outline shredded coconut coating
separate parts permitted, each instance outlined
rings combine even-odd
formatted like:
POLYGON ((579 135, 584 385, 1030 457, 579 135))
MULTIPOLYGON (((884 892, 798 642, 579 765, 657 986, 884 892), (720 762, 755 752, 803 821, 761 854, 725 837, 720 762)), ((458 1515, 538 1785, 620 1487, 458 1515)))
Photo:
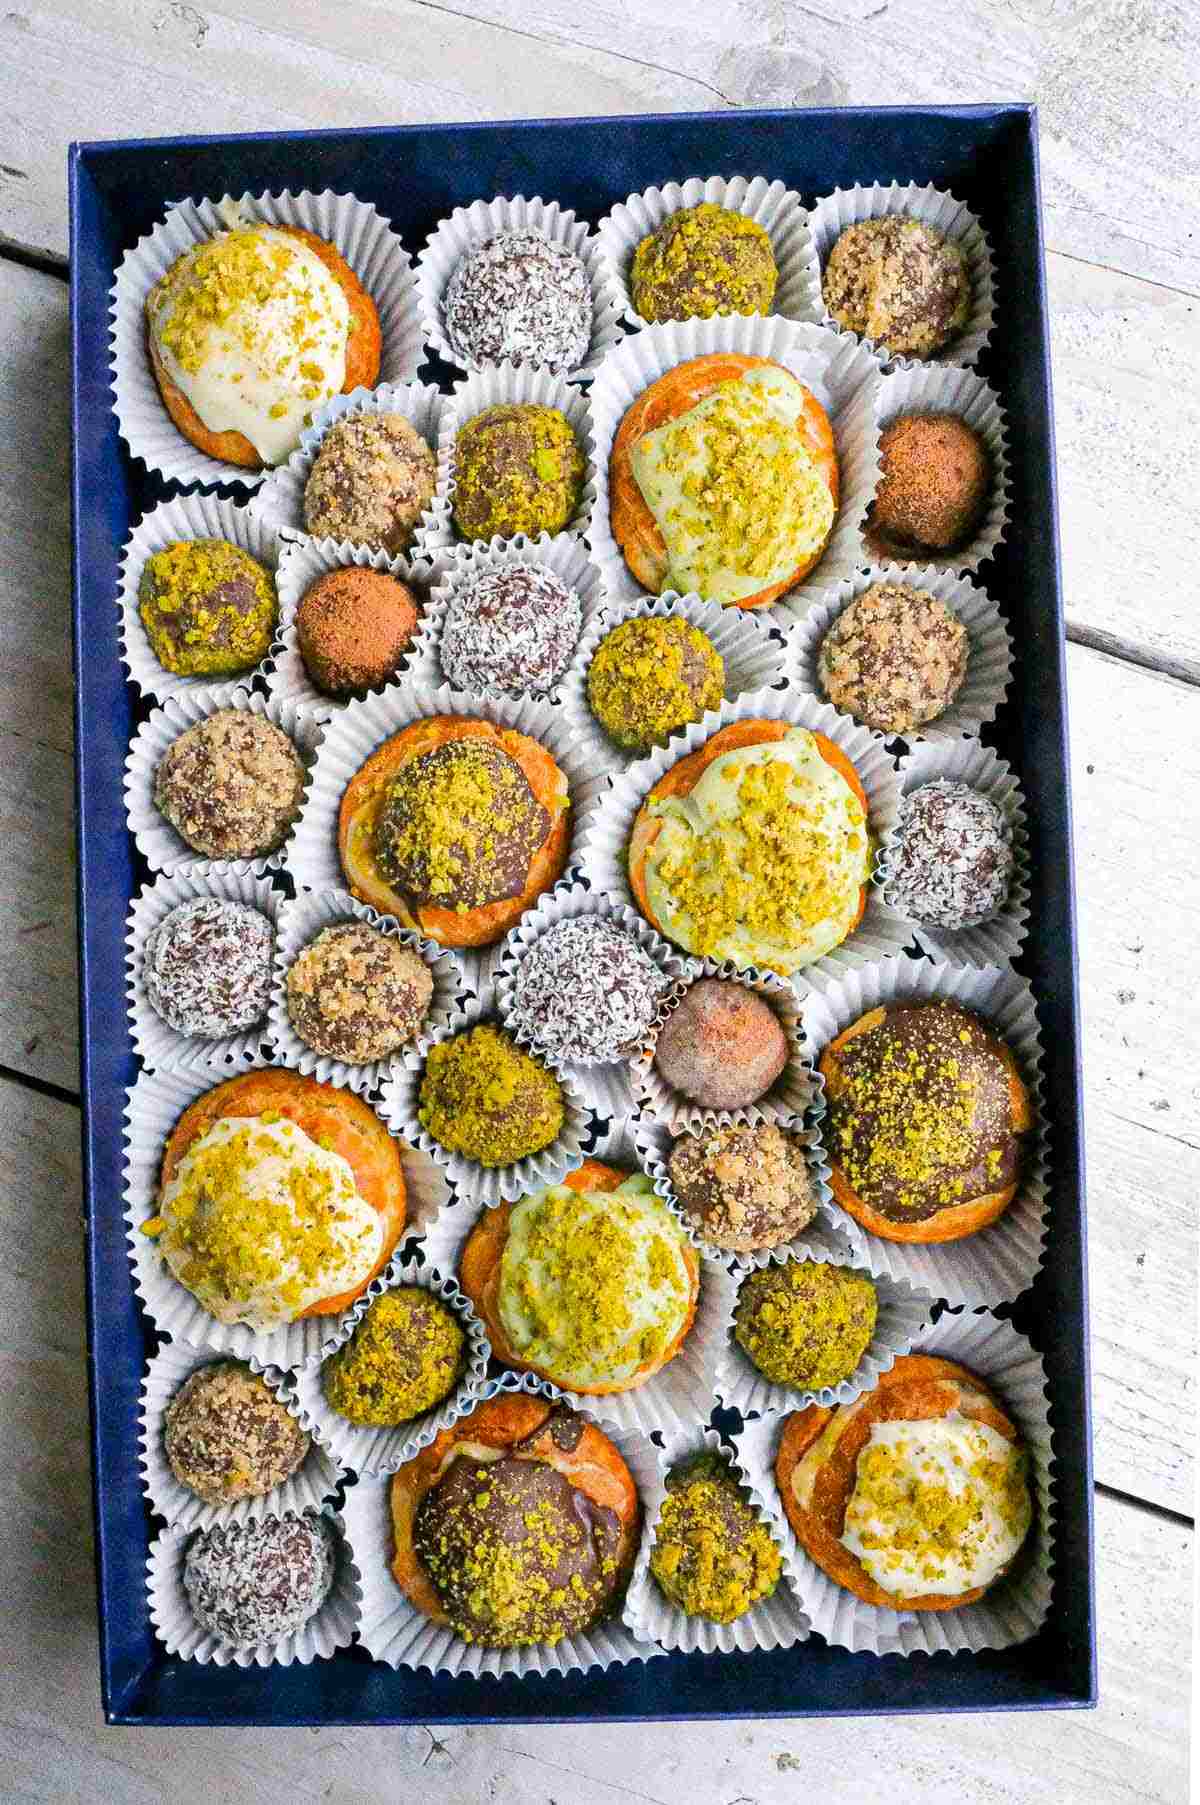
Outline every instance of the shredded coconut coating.
POLYGON ((669 1475, 650 1560, 650 1570, 666 1597, 687 1614, 722 1624, 732 1622, 773 1594, 780 1576, 783 1561, 769 1531, 750 1507, 730 1464, 708 1451, 677 1468, 669 1475))
POLYGON ((349 1340, 332 1354, 322 1368, 322 1387, 331 1407, 350 1422, 363 1427, 395 1427, 413 1420, 441 1403, 457 1386, 465 1366, 466 1339, 452 1310, 442 1300, 419 1286, 402 1286, 382 1294, 369 1307, 349 1340))
POLYGON ((331 1526, 322 1518, 308 1513, 301 1517, 290 1514, 283 1517, 215 1527, 199 1532, 190 1543, 184 1561, 184 1586, 195 1618, 205 1628, 231 1648, 246 1649, 296 1633, 316 1614, 331 1590, 336 1573, 337 1547, 331 1526))
POLYGON ((246 1365, 224 1359, 196 1369, 184 1382, 168 1404, 163 1427, 164 1448, 175 1479, 206 1503, 220 1508, 240 1499, 267 1495, 292 1475, 307 1457, 311 1439, 263 1379, 246 1365))
POLYGON ((419 1121, 441 1146, 489 1168, 511 1164, 552 1144, 561 1130, 565 1115, 563 1092, 556 1078, 538 1059, 520 1049, 505 1032, 486 1023, 431 1048, 419 1092, 419 1121))
POLYGON ((507 361, 565 375, 575 370, 587 357, 592 325, 592 290, 584 263, 575 252, 531 228, 504 230, 464 254, 450 276, 442 303, 443 326, 456 354, 471 367, 507 361))
POLYGON ((733 1126, 697 1134, 683 1134, 675 1143, 669 1159, 670 1178, 678 1202, 708 1243, 734 1252, 750 1252, 777 1246, 792 1239, 816 1215, 817 1201, 800 1141, 771 1124, 733 1126))
POLYGON ((735 1315, 734 1338, 756 1369, 772 1382, 806 1392, 837 1386, 855 1373, 874 1336, 878 1306, 876 1289, 869 1275, 814 1261, 792 1260, 782 1266, 772 1265, 750 1274, 741 1285, 735 1315))
POLYGON ((269 571, 246 552, 223 539, 205 538, 173 542, 147 558, 139 583, 139 614, 153 653, 164 669, 180 676, 227 676, 249 671, 265 657, 271 645, 279 610, 274 579, 269 571))
POLYGON ((605 732, 623 749, 641 755, 666 742, 671 733, 701 718, 705 711, 719 707, 724 695, 724 661, 705 633, 679 616, 651 617, 622 622, 604 637, 594 655, 587 676, 588 704, 605 732))
POLYGON ((554 923, 531 947, 514 970, 508 1020, 511 1030, 535 1043, 551 1060, 593 1064, 615 1062, 633 1056, 648 1034, 669 984, 664 974, 630 934, 601 917, 581 916, 554 923))
POLYGON ((579 596, 549 570, 533 564, 519 563, 482 571, 452 592, 443 625, 439 656, 445 677, 457 687, 485 694, 498 690, 514 695, 543 694, 552 688, 568 666, 582 627, 582 606, 579 596))
POLYGON ((353 1064, 364 1064, 387 1057, 416 1036, 423 1025, 433 993, 433 981, 428 965, 413 948, 363 922, 348 922, 326 928, 299 953, 287 973, 286 995, 289 1018, 299 1038, 316 1053, 353 1064))
POLYGON ((530 402, 492 405, 462 425, 455 441, 453 481, 453 521, 461 538, 472 540, 560 533, 570 524, 581 495, 586 467, 583 451, 567 418, 559 409, 530 402))
POLYGON ((822 277, 825 305, 839 325, 884 345, 894 355, 930 358, 951 342, 968 323, 971 301, 970 273, 963 251, 936 228, 903 214, 864 220, 846 227, 832 248, 822 277))
POLYGON ((324 435, 306 485, 304 504, 306 530, 318 537, 332 537, 396 554, 407 551, 424 511, 432 504, 438 469, 433 451, 409 421, 399 413, 369 413, 336 420, 324 435))
POLYGON ((894 583, 876 583, 848 604, 827 630, 818 653, 818 676, 829 701, 879 732, 903 734, 939 717, 950 707, 962 686, 969 661, 969 638, 964 625, 947 605, 929 593, 894 583))
POLYGON ((193 899, 177 906, 148 935, 144 951, 143 974, 147 996, 156 1013, 178 1033, 204 1039, 222 1038, 252 1027, 265 1019, 270 1001, 275 934, 270 921, 256 908, 230 899, 210 897, 193 899))
POLYGON ((913 922, 954 930, 979 925, 994 918, 1007 901, 1014 861, 1010 830, 1001 810, 989 799, 962 782, 935 781, 907 795, 902 801, 893 843, 888 856, 888 899, 913 922))
POLYGON ((246 859, 266 856, 281 845, 300 810, 306 771, 289 736, 263 716, 242 708, 221 709, 185 730, 169 746, 158 764, 154 781, 154 800, 158 809, 193 850, 213 859, 246 859))
POLYGON ((770 238, 763 227, 748 217, 707 201, 674 213, 636 246, 629 277, 634 308, 649 322, 711 317, 718 314, 769 315, 775 291, 777 270, 770 238))

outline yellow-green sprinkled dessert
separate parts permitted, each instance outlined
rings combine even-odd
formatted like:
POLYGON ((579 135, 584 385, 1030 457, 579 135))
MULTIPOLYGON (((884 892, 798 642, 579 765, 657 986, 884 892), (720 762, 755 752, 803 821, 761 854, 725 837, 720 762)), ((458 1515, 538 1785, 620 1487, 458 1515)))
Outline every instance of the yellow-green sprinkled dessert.
POLYGON ((765 315, 771 311, 778 274, 770 237, 760 223, 709 201, 674 212, 636 247, 630 271, 631 296, 636 311, 648 322, 711 317, 718 314, 765 315))
POLYGON ((666 1597, 689 1616, 699 1616, 720 1624, 731 1623, 774 1592, 781 1573, 781 1556, 768 1530, 750 1507, 729 1464, 710 1451, 680 1465, 669 1475, 650 1560, 650 1570, 666 1597))
POLYGON ((139 581, 138 613, 155 657, 164 669, 179 676, 227 676, 249 671, 268 654, 279 613, 274 578, 264 566, 233 543, 215 538, 202 538, 170 543, 147 558, 139 581))
POLYGON ((505 1031, 485 1023, 431 1048, 419 1092, 419 1121, 440 1146, 489 1168, 511 1164, 550 1145, 558 1136, 564 1120, 564 1097, 558 1079, 534 1056, 523 1051, 505 1031))
POLYGON ((734 1338, 756 1369, 772 1382, 806 1392, 835 1387, 855 1373, 875 1331, 878 1303, 875 1287, 868 1275, 845 1268, 811 1261, 794 1260, 750 1273, 741 1286, 735 1315, 734 1338))
POLYGON ((453 1311, 439 1298, 420 1286, 401 1286, 382 1294, 369 1306, 350 1339, 332 1354, 322 1368, 322 1386, 329 1405, 356 1426, 379 1428, 397 1427, 432 1409, 450 1395, 461 1378, 466 1358, 466 1338, 453 1311))
POLYGON ((455 440, 453 482, 453 522, 462 539, 472 540, 561 532, 570 522, 580 501, 586 466, 583 450, 569 421, 560 409, 538 404, 516 403, 492 405, 464 423, 455 440))
POLYGON ((683 618, 675 616, 634 618, 617 626, 601 641, 588 670, 587 692, 590 709, 606 732, 622 749, 640 755, 665 742, 672 732, 699 719, 706 710, 719 707, 724 695, 724 661, 706 634, 683 618))

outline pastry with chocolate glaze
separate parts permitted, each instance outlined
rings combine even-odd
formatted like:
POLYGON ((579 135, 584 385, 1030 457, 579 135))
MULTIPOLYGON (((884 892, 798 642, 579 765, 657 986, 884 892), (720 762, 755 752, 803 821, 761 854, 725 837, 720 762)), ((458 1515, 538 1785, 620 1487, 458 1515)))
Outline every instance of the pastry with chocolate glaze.
POLYGON ((936 228, 907 215, 888 215, 853 223, 840 234, 829 254, 822 280, 824 303, 838 325, 877 343, 891 355, 931 359, 961 333, 970 316, 971 280, 966 258, 961 248, 936 228))
POLYGON ((793 1239, 816 1215, 817 1201, 801 1142, 773 1123, 741 1124, 678 1137, 669 1156, 668 1169, 676 1200, 706 1242, 724 1250, 745 1254, 776 1247, 793 1239))
POLYGON ((970 651, 968 632, 956 614, 936 596, 917 588, 886 581, 875 583, 850 602, 825 632, 818 653, 818 678, 827 700, 871 728, 887 734, 906 734, 940 717, 954 702, 966 677, 970 651))
POLYGON ((987 501, 991 480, 991 460, 985 441, 965 420, 951 412, 900 414, 885 426, 880 437, 880 475, 865 535, 871 550, 884 561, 897 555, 910 560, 921 555, 943 555, 967 544, 977 529, 987 501))

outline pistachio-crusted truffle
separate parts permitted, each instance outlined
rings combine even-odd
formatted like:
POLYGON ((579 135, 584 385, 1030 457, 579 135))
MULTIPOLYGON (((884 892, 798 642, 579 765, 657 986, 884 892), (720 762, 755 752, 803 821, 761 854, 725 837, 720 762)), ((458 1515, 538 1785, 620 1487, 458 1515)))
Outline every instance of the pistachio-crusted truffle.
POLYGON ((412 591, 398 579, 385 572, 357 566, 348 566, 323 573, 305 592, 296 611, 296 632, 304 663, 317 689, 337 697, 354 695, 382 683, 395 672, 417 629, 418 611, 412 591))
POLYGON ((580 500, 586 466, 583 451, 565 414, 557 408, 533 403, 504 403, 486 408, 459 428, 454 448, 453 522, 462 539, 475 540, 561 532, 569 525, 580 500))
POLYGON ((612 1062, 632 1056, 645 1039, 668 987, 668 980, 631 934, 605 918, 581 915, 554 923, 523 955, 513 975, 508 1014, 511 1029, 537 1044, 550 1058, 589 1064, 612 1062))
POLYGON ((249 1028, 265 1019, 270 999, 275 935, 270 921, 258 909, 232 899, 213 896, 192 899, 177 906, 148 934, 144 950, 143 975, 147 997, 157 1014, 178 1033, 205 1039, 218 1039, 249 1028))
POLYGON ((731 1623, 774 1592, 782 1570, 781 1555, 768 1530, 750 1506, 729 1463, 708 1451, 676 1467, 668 1477, 649 1568, 667 1598, 690 1616, 699 1616, 720 1624, 731 1623))
POLYGON ((310 1438, 263 1379, 242 1362, 221 1359, 192 1372, 171 1399, 164 1416, 163 1439, 168 1462, 176 1480, 205 1503, 217 1507, 269 1493, 291 1476, 303 1462, 310 1448, 310 1438))
POLYGON ((1001 810, 988 798, 966 784, 941 780, 924 785, 902 799, 888 862, 888 899, 911 920, 921 924, 953 930, 979 925, 995 917, 1007 899, 1013 868, 1013 851, 1009 827, 1001 810))
POLYGON ((903 414, 887 423, 880 437, 880 477, 870 514, 867 537, 879 554, 951 551, 968 543, 977 528, 988 494, 991 476, 990 454, 983 439, 964 419, 952 413, 903 414))
POLYGON ((159 811, 195 852, 212 859, 253 859, 272 853, 282 842, 300 810, 305 776, 304 766, 289 736, 264 716, 246 709, 229 708, 216 711, 183 731, 164 752, 154 776, 154 802, 159 811))
POLYGON ((940 717, 954 701, 966 676, 970 641, 963 623, 945 603, 928 592, 889 582, 875 583, 847 605, 825 633, 818 655, 818 676, 828 700, 869 726, 885 733, 904 734, 940 717))
POLYGON ((481 571, 453 591, 448 604, 441 635, 440 660, 445 677, 456 686, 486 694, 499 690, 515 694, 541 694, 551 689, 567 667, 582 627, 582 605, 578 595, 547 568, 529 563, 517 563, 481 571))
POLYGON ((434 1408, 452 1392, 462 1376, 466 1355, 466 1338, 452 1310, 438 1297, 419 1286, 401 1286, 382 1294, 371 1304, 348 1341, 331 1355, 322 1368, 322 1386, 329 1405, 348 1421, 362 1427, 397 1427, 434 1408))
POLYGON ((630 273, 632 301, 637 312, 648 322, 708 318, 716 314, 769 315, 776 287, 777 269, 769 235, 759 223, 744 215, 707 201, 675 212, 636 246, 630 273))
POLYGON ((399 413, 366 413, 335 420, 323 438, 306 485, 304 503, 306 529, 316 537, 330 537, 398 554, 408 549, 422 514, 433 500, 437 473, 435 454, 412 424, 399 413))
POLYGON ((793 1238, 816 1214, 817 1202, 801 1142, 772 1124, 736 1125, 699 1134, 684 1134, 676 1140, 667 1163, 676 1198, 705 1240, 716 1246, 740 1253, 775 1247, 793 1238))
POLYGON ((671 733, 701 718, 706 710, 719 707, 724 695, 724 661, 706 634, 680 616, 634 618, 619 625, 606 635, 595 652, 588 671, 587 692, 590 708, 604 730, 622 749, 640 755, 665 742, 671 733))
POLYGON ((870 1276, 842 1267, 811 1261, 792 1260, 783 1265, 772 1265, 751 1273, 742 1284, 735 1313, 734 1338, 754 1366, 769 1381, 805 1392, 835 1387, 854 1374, 875 1333, 878 1299, 870 1276))
POLYGON ((316 1514, 291 1515, 213 1527, 196 1534, 184 1558, 183 1584, 196 1620, 231 1648, 246 1649, 296 1633, 317 1613, 331 1590, 336 1573, 336 1544, 331 1524, 316 1514))
POLYGON ((286 996, 289 1018, 299 1038, 316 1053, 354 1064, 364 1064, 385 1058, 419 1034, 433 994, 433 980, 428 966, 414 949, 362 921, 331 925, 300 951, 286 974, 286 996))
POLYGON ((511 1164, 550 1145, 560 1133, 565 1114, 562 1088, 556 1078, 533 1056, 522 1051, 504 1031, 485 1023, 431 1048, 419 1092, 419 1121, 439 1145, 487 1167, 511 1164))
POLYGON ((241 548, 215 537, 188 541, 174 541, 147 557, 139 583, 139 614, 154 656, 165 670, 179 676, 229 676, 250 670, 265 657, 271 645, 279 609, 272 573, 241 548))
POLYGON ((502 231, 464 253, 450 276, 442 303, 443 327, 456 354, 470 367, 505 361, 568 375, 587 357, 592 325, 592 291, 584 262, 574 251, 531 227, 502 231))
POLYGON ((936 228, 905 215, 890 215, 850 224, 832 246, 823 276, 824 304, 839 325, 885 346, 889 353, 923 359, 934 356, 962 331, 970 315, 971 279, 963 250, 936 228))
POLYGON ((666 1083, 707 1110, 733 1110, 754 1103, 768 1091, 786 1066, 789 1051, 786 1034, 770 1005, 757 993, 727 979, 701 978, 692 985, 662 1025, 655 1048, 653 1063, 666 1083))

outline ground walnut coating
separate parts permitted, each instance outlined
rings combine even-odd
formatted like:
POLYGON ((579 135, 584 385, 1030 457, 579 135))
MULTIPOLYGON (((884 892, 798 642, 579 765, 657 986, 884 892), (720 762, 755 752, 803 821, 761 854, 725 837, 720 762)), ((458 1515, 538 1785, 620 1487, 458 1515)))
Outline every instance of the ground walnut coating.
POLYGON ((418 1116, 422 1126, 440 1146, 489 1168, 513 1163, 550 1145, 560 1133, 565 1116, 563 1092, 558 1080, 536 1058, 520 1049, 505 1031, 483 1024, 431 1048, 420 1087, 418 1116))
POLYGON ((195 852, 212 859, 247 859, 268 855, 280 846, 300 810, 305 779, 305 768, 289 736, 264 716, 246 709, 222 709, 190 726, 174 740, 160 759, 154 777, 154 802, 159 811, 195 852))
POLYGON ((480 571, 452 591, 446 610, 438 653, 445 677, 458 687, 487 694, 499 689, 512 694, 541 694, 551 689, 567 667, 582 628, 582 605, 578 594, 548 569, 528 563, 517 563, 480 571))
POLYGON ((453 522, 462 539, 486 541, 496 536, 510 538, 521 533, 533 538, 543 531, 556 535, 568 526, 579 503, 586 467, 583 451, 567 418, 558 408, 532 403, 507 403, 490 406, 466 422, 457 433, 454 452, 453 522))
POLYGON ((287 1516, 213 1527, 197 1533, 189 1545, 184 1559, 183 1582, 195 1619, 220 1641, 234 1648, 249 1648, 296 1633, 317 1613, 332 1587, 336 1570, 336 1546, 333 1530, 324 1518, 311 1514, 287 1516))
POLYGON ((283 1483, 305 1461, 311 1439, 260 1376, 238 1361, 220 1360, 194 1370, 171 1399, 164 1416, 163 1439, 167 1459, 176 1480, 207 1504, 220 1508, 245 1498, 261 1497, 283 1483))
POLYGON ((266 1017, 270 1000, 275 939, 272 924, 259 909, 232 899, 213 896, 192 899, 175 907, 147 936, 143 957, 143 977, 147 998, 155 1012, 177 1033, 208 1039, 221 1038, 255 1026, 266 1017))
POLYGON ((227 676, 249 671, 266 656, 273 638, 279 610, 272 573, 239 547, 218 538, 172 542, 147 558, 139 583, 139 614, 153 653, 164 670, 180 676, 227 676))
POLYGON ((667 1084, 707 1110, 731 1110, 753 1104, 769 1090, 786 1066, 789 1050, 787 1037, 770 1004, 752 991, 727 979, 703 978, 694 982, 660 1028, 654 1052, 654 1065, 667 1084))
POLYGON ((969 319, 971 300, 970 272, 963 251, 936 228, 905 215, 891 215, 853 223, 840 234, 829 254, 822 279, 825 305, 837 324, 885 346, 891 355, 931 358, 961 332, 969 319))
POLYGON ((793 1238, 816 1214, 817 1202, 801 1142, 772 1124, 738 1125, 678 1137, 671 1152, 667 1168, 677 1200, 706 1242, 737 1253, 775 1247, 793 1238))
POLYGON ((667 978, 629 932, 598 916, 578 916, 555 923, 522 955, 513 975, 507 1012, 508 1026, 541 1047, 551 1058, 589 1064, 614 1062, 634 1055, 648 1034, 668 988, 667 978))
POLYGON ((575 252, 532 228, 504 230, 464 253, 451 275, 442 302, 443 324, 454 351, 469 367, 505 361, 565 375, 576 369, 587 357, 592 325, 592 291, 584 262, 575 252))
POLYGON ((362 921, 331 925, 300 951, 286 974, 286 998, 289 1017, 298 1036, 313 1052, 356 1065, 383 1059, 414 1038, 424 1022, 434 990, 429 967, 414 949, 362 921))
POLYGON ((731 1623, 774 1593, 782 1569, 781 1555, 768 1529, 751 1508, 729 1463, 708 1451, 674 1469, 668 1477, 650 1559, 650 1571, 667 1598, 690 1616, 699 1616, 720 1624, 731 1623))
POLYGON ((596 650, 588 670, 587 693, 590 709, 610 738, 623 749, 640 755, 665 743, 671 733, 701 718, 706 710, 719 707, 724 695, 724 660, 705 634, 681 616, 635 618, 620 624, 605 636, 596 650))
POLYGON ((324 436, 306 484, 304 506, 306 530, 317 537, 330 537, 399 554, 409 547, 421 516, 433 499, 438 471, 433 451, 406 418, 397 413, 366 413, 335 421, 324 436))
POLYGON ((885 426, 880 438, 880 478, 872 504, 866 537, 878 553, 885 556, 894 549, 943 552, 963 546, 976 530, 987 499, 991 478, 991 458, 982 437, 955 413, 940 413, 899 415, 885 426))
POLYGON ((818 675, 828 701, 880 732, 903 734, 939 717, 954 701, 966 676, 970 640, 964 625, 946 604, 928 592, 889 582, 875 583, 847 606, 826 631, 818 654, 818 675))
POLYGON ((926 784, 903 798, 887 863, 887 899, 913 922, 953 930, 979 925, 994 918, 1007 900, 1014 864, 1010 829, 1001 810, 987 797, 966 784, 941 780, 926 784))
POLYGON ((417 629, 418 611, 412 591, 394 575, 364 567, 347 566, 324 573, 308 587, 296 611, 296 633, 304 663, 316 687, 330 696, 352 696, 382 683, 394 674, 417 629))
POLYGON ((462 1376, 466 1357, 466 1338, 452 1310, 442 1300, 419 1286, 401 1286, 380 1295, 369 1307, 350 1338, 325 1361, 321 1376, 325 1399, 338 1414, 359 1427, 395 1428, 434 1408, 452 1392, 462 1376))
POLYGON ((778 274, 769 234, 754 220, 709 201, 674 212, 636 246, 630 273, 632 304, 643 319, 652 322, 706 318, 719 314, 769 314, 778 274))
POLYGON ((794 1260, 754 1271, 742 1283, 735 1312, 733 1337, 757 1370, 771 1382, 806 1392, 835 1387, 855 1373, 875 1333, 878 1304, 876 1288, 868 1275, 837 1266, 813 1261, 794 1260))

